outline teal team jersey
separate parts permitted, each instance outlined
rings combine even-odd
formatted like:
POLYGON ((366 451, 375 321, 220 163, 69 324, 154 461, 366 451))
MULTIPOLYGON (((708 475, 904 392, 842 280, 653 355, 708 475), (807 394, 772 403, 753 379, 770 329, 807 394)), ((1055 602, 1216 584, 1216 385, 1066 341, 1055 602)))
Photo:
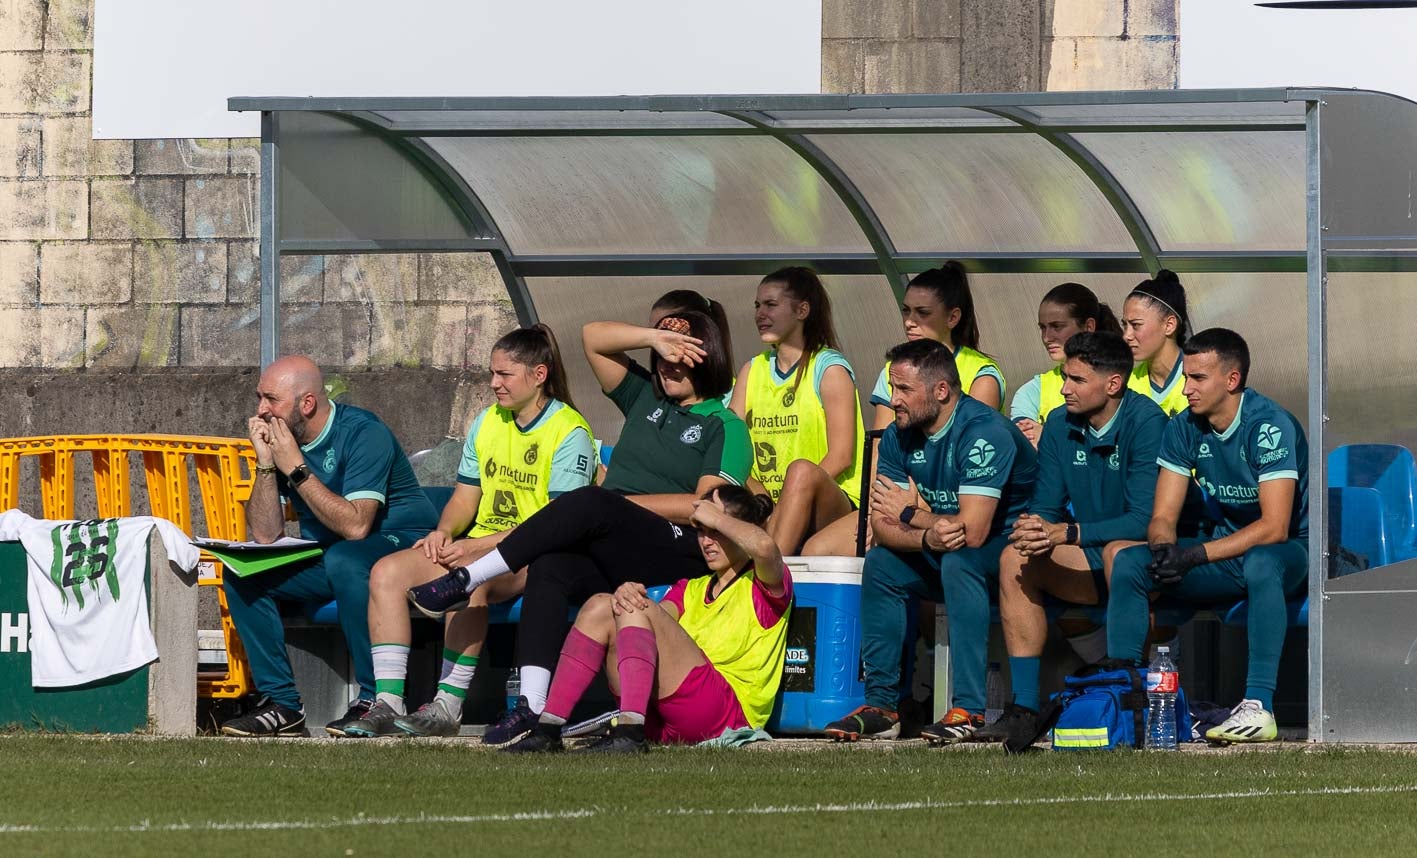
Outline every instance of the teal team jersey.
POLYGON ((1054 409, 1045 422, 1038 449, 1038 479, 1029 511, 1050 522, 1073 521, 1079 524, 1080 547, 1100 547, 1113 540, 1144 540, 1152 511, 1158 467, 1156 463, 1167 419, 1160 407, 1148 397, 1128 389, 1113 417, 1100 430, 1092 428, 1085 418, 1071 414, 1064 408, 1054 409))
MULTIPOLYGON (((330 402, 331 412, 319 436, 301 448, 305 461, 314 477, 330 490, 348 500, 371 499, 380 503, 369 534, 387 531, 414 531, 424 534, 436 527, 439 515, 420 487, 409 463, 392 432, 377 416, 363 409, 330 402)), ((327 546, 342 540, 340 536, 321 523, 298 493, 292 490, 282 474, 279 480, 280 493, 289 499, 297 513, 302 536, 327 546)))
POLYGON ((1158 465, 1188 478, 1194 472, 1196 481, 1218 505, 1222 515, 1216 537, 1232 533, 1260 519, 1259 483, 1276 479, 1291 479, 1297 481, 1288 533, 1291 539, 1307 538, 1308 451, 1306 438, 1295 417, 1272 401, 1252 389, 1244 390, 1235 419, 1223 434, 1215 432, 1205 418, 1194 416, 1188 408, 1171 419, 1163 436, 1158 465))
POLYGON ((917 429, 901 432, 894 423, 885 430, 880 446, 878 473, 904 487, 911 478, 932 511, 938 514, 958 515, 960 494, 993 497, 999 501, 987 540, 1000 535, 1027 507, 1037 475, 1037 455, 1031 444, 1005 416, 966 395, 961 396, 947 424, 931 436, 917 429))

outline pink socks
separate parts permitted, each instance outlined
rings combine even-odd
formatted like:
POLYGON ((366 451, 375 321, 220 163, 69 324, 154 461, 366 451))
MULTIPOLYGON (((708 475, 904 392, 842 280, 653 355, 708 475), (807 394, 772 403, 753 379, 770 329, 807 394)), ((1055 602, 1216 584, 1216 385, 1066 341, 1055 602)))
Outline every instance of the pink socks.
POLYGON ((607 647, 592 640, 575 627, 570 630, 562 649, 543 713, 565 720, 569 717, 574 707, 601 669, 605 659, 607 647))
POLYGON ((656 674, 657 660, 657 647, 655 637, 651 630, 637 627, 624 627, 618 631, 616 639, 619 678, 621 686, 620 708, 622 712, 642 716, 646 713, 656 674))

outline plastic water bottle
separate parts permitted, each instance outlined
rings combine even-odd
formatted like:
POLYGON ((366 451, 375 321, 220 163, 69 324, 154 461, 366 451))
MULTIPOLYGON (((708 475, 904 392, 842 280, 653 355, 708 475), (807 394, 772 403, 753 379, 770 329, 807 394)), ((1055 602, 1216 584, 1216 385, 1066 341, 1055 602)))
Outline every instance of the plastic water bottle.
POLYGON ((520 680, 519 669, 515 667, 509 673, 505 688, 506 696, 506 711, 510 713, 516 709, 518 701, 521 696, 521 684, 520 680))
POLYGON ((1179 683, 1178 671, 1170 656, 1170 647, 1160 645, 1155 659, 1148 668, 1146 686, 1149 704, 1145 745, 1147 749, 1164 750, 1177 750, 1176 717, 1175 708, 1179 683))

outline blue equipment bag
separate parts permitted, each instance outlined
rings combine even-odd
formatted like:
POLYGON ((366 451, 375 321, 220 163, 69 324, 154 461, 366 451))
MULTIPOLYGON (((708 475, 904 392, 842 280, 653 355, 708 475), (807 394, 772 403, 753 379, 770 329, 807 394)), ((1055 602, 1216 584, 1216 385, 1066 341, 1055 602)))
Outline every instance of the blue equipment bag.
MULTIPOLYGON (((1065 689, 1052 696, 1043 723, 1052 723, 1053 749, 1065 751, 1111 749, 1123 747, 1144 748, 1149 701, 1145 690, 1147 668, 1106 662, 1090 666, 1065 679, 1065 689)), ((1178 688, 1176 704, 1176 731, 1178 742, 1190 741, 1192 726, 1184 692, 1178 688)))

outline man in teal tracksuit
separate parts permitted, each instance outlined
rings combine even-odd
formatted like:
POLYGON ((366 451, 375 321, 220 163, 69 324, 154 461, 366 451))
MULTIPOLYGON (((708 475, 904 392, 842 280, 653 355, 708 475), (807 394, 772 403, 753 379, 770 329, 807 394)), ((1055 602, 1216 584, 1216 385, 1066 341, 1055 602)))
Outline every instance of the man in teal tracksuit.
POLYGON ((1039 680, 1041 657, 1047 635, 1045 593, 1074 604, 1098 605, 1106 593, 1103 547, 1114 541, 1143 541, 1152 510, 1158 469, 1156 462, 1167 417, 1150 398, 1127 389, 1134 358, 1123 338, 1110 332, 1082 332, 1067 340, 1062 371, 1065 408, 1054 409, 1045 423, 1038 448, 1038 477, 1029 511, 1017 519, 1000 558, 1000 609, 1014 695, 1002 718, 982 731, 978 738, 1008 742, 1007 749, 1025 747, 1038 732, 1040 703, 1039 680))
POLYGON ((963 394, 951 351, 934 340, 920 339, 896 346, 887 355, 896 421, 886 429, 880 445, 878 475, 870 496, 875 547, 865 557, 861 594, 862 652, 866 677, 866 705, 827 726, 825 732, 834 739, 892 738, 898 735, 897 696, 907 614, 916 599, 945 602, 949 614, 954 698, 942 721, 922 729, 922 735, 936 744, 968 740, 983 723, 990 594, 996 587, 999 555, 1012 522, 1026 507, 1033 490, 1037 457, 1031 444, 1003 414, 963 394))
POLYGON ((1108 613, 1108 656, 1140 661, 1147 633, 1149 601, 1154 591, 1174 600, 1210 605, 1248 599, 1249 655, 1245 697, 1224 723, 1206 732, 1207 739, 1229 742, 1263 742, 1278 738, 1271 707, 1279 659, 1287 629, 1286 597, 1304 587, 1308 568, 1307 521, 1308 461, 1307 440, 1295 417, 1246 385, 1250 362, 1246 341, 1233 331, 1217 328, 1197 334, 1182 347, 1189 408, 1172 418, 1163 435, 1153 513, 1148 529, 1148 544, 1120 552, 1114 564, 1108 613), (1192 474, 1219 507, 1221 521, 1208 539, 1177 537, 1177 521, 1192 474))

